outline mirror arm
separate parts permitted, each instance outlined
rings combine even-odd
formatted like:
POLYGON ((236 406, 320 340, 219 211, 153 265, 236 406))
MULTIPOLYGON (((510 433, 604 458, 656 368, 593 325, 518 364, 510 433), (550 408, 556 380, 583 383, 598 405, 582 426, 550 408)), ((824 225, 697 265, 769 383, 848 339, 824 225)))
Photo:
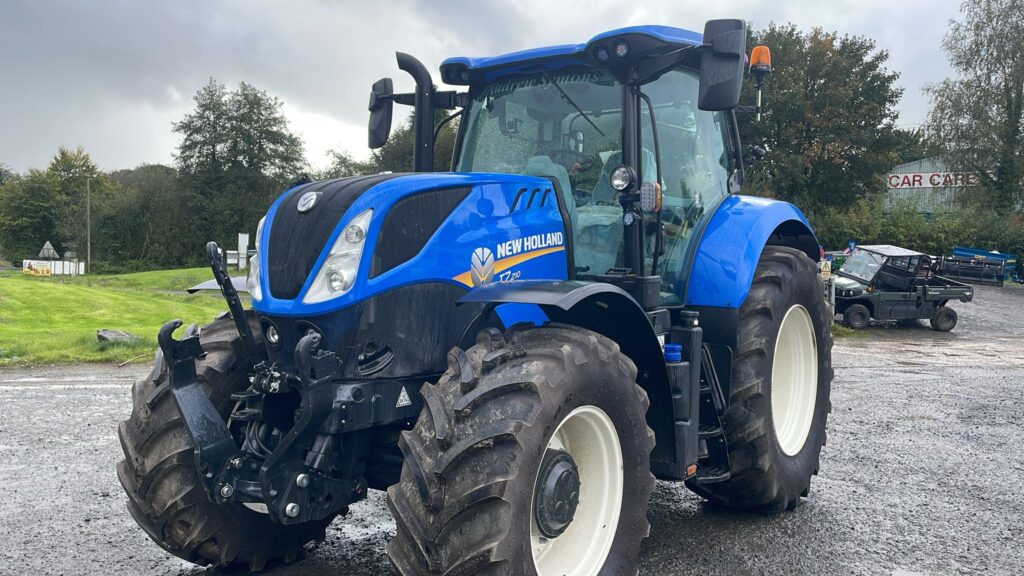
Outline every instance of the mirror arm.
POLYGON ((406 105, 411 106, 415 106, 415 93, 403 93, 401 94, 395 94, 391 96, 392 101, 398 104, 406 105))
POLYGON ((468 103, 468 93, 452 91, 440 91, 435 93, 434 105, 436 109, 452 110, 456 108, 465 108, 468 103))

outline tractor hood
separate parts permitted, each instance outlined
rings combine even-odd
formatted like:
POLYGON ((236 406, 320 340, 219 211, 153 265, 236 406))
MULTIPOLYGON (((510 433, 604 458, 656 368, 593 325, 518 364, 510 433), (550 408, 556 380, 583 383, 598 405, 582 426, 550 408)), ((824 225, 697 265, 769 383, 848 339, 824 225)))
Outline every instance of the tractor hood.
POLYGON ((284 193, 272 206, 257 236, 258 265, 253 267, 250 288, 254 307, 259 313, 294 316, 327 313, 386 290, 413 283, 442 283, 459 285, 467 289, 491 279, 484 268, 490 263, 492 275, 499 261, 507 268, 517 267, 518 278, 562 279, 567 276, 565 205, 549 179, 518 175, 474 173, 422 173, 418 174, 386 174, 330 180, 301 185, 284 193), (478 264, 476 277, 472 266, 478 264))

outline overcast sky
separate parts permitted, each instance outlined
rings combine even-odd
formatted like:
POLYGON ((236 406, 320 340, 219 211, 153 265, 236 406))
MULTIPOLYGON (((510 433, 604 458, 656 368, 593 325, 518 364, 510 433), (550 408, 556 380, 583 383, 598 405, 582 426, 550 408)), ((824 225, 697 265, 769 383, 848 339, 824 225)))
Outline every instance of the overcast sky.
POLYGON ((587 0, 364 1, 294 0, 287 2, 242 0, 146 2, 126 0, 53 1, 5 0, 0 6, 0 160, 18 170, 45 166, 59 145, 84 147, 104 170, 133 167, 143 163, 171 163, 177 140, 170 126, 190 109, 192 94, 211 77, 231 85, 244 80, 282 99, 292 129, 302 136, 312 166, 324 166, 329 148, 345 148, 358 157, 366 157, 367 94, 371 83, 383 75, 394 77, 398 91, 411 88, 411 80, 394 65, 395 50, 413 53, 425 63, 437 79, 439 63, 448 56, 496 54, 544 45, 582 42, 602 31, 627 25, 660 24, 701 30, 707 18, 745 18, 758 30, 772 23, 793 23, 805 30, 815 27, 869 37, 890 53, 889 67, 901 73, 900 85, 904 88, 899 124, 908 127, 922 122, 928 110, 923 86, 950 73, 940 45, 949 21, 959 16, 959 0, 725 0, 623 1, 587 0))

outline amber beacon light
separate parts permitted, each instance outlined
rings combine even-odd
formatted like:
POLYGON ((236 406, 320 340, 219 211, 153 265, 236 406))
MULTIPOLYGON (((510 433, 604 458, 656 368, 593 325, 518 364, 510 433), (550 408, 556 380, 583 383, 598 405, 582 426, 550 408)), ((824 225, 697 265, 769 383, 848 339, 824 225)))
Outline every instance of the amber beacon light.
POLYGON ((769 48, 763 45, 758 45, 752 49, 749 60, 749 72, 755 77, 757 90, 756 117, 757 121, 761 120, 762 102, 762 90, 764 79, 772 72, 771 61, 771 54, 769 48))

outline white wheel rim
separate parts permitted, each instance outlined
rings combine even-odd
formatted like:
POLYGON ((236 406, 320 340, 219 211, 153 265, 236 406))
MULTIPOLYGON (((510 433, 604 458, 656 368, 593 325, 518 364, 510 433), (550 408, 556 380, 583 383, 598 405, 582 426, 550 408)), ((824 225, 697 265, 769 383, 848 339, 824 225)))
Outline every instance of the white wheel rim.
POLYGON ((533 508, 532 497, 530 518, 532 555, 536 571, 541 576, 595 576, 605 563, 614 540, 622 505, 624 480, 622 451, 615 426, 607 414, 596 406, 584 406, 574 410, 562 420, 545 449, 565 450, 573 459, 579 471, 580 483, 579 502, 572 522, 561 535, 554 539, 547 539, 540 531, 533 508))
POLYGON ((803 306, 794 305, 787 312, 780 326, 775 348, 772 367, 771 394, 772 419, 777 440, 782 451, 789 456, 797 455, 804 446, 812 425, 816 400, 818 373, 818 360, 814 327, 809 313, 803 306))

